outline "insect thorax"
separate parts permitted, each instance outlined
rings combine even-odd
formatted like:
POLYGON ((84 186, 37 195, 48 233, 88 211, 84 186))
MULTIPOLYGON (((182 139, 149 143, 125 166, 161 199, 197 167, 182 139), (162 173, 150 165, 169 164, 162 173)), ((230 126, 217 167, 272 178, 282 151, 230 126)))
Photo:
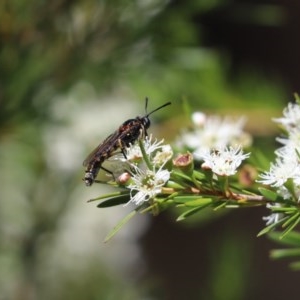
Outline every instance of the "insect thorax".
POLYGON ((120 125, 119 131, 120 137, 120 141, 123 146, 130 146, 130 144, 134 144, 138 139, 147 135, 146 129, 150 126, 148 125, 150 122, 146 121, 146 127, 145 124, 145 118, 137 117, 136 119, 132 119, 125 121, 121 127, 120 125))

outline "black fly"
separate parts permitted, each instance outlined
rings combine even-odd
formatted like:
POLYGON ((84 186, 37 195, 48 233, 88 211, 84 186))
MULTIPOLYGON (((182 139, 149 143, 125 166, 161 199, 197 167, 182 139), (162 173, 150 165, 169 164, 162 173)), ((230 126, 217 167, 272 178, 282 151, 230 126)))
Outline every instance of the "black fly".
POLYGON ((156 111, 162 108, 171 104, 171 102, 168 102, 152 111, 149 113, 147 113, 148 98, 146 98, 145 107, 146 115, 142 117, 137 116, 135 119, 130 119, 124 122, 114 133, 109 136, 92 151, 84 161, 83 164, 86 168, 85 175, 84 179, 86 186, 91 186, 94 182, 97 176, 100 169, 102 169, 109 173, 113 173, 106 169, 102 166, 103 162, 112 156, 113 156, 117 149, 120 149, 125 158, 126 156, 124 151, 125 147, 128 147, 140 138, 147 136, 147 130, 150 126, 150 121, 149 116, 156 111))

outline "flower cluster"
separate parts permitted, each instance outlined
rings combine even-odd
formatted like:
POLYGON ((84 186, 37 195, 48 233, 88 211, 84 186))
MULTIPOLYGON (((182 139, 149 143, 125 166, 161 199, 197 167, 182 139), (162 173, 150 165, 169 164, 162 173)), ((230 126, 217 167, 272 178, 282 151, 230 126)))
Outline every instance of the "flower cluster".
MULTIPOLYGON (((281 143, 283 146, 275 151, 276 157, 275 163, 271 163, 270 169, 259 176, 263 179, 258 182, 275 187, 285 187, 283 190, 278 188, 278 192, 285 197, 291 197, 285 185, 290 179, 293 183, 295 188, 300 188, 300 155, 299 157, 300 149, 300 108, 299 104, 293 104, 289 103, 287 108, 283 112, 284 117, 275 119, 273 120, 284 128, 286 134, 286 138, 277 138, 277 141, 281 143)), ((300 193, 297 193, 297 201, 299 201, 300 193)))
POLYGON ((192 129, 188 131, 184 131, 178 139, 177 143, 180 148, 186 148, 193 152, 196 158, 198 158, 198 153, 205 151, 216 149, 221 149, 227 146, 234 146, 239 145, 244 148, 250 145, 252 141, 250 135, 243 130, 245 122, 245 118, 234 119, 227 117, 222 118, 218 116, 208 116, 201 112, 196 112, 192 114, 192 129))
POLYGON ((220 176, 229 176, 233 175, 237 172, 237 168, 239 167, 243 160, 244 160, 250 156, 250 153, 244 154, 240 146, 236 147, 224 147, 215 149, 210 151, 208 150, 204 150, 198 153, 197 154, 200 159, 204 161, 202 165, 202 169, 210 169, 214 173, 220 176))
MULTIPOLYGON (((283 199, 299 202, 300 200, 300 122, 300 107, 298 103, 292 104, 290 102, 283 112, 283 117, 274 119, 283 129, 285 133, 285 137, 277 138, 277 141, 283 145, 275 151, 276 157, 275 162, 270 164, 270 169, 260 175, 261 179, 257 181, 275 188, 278 195, 282 196, 283 199)), ((273 215, 271 218, 267 219, 268 224, 272 221, 277 223, 280 219, 278 214, 273 215)), ((268 208, 278 207, 278 203, 273 205, 268 205, 268 208)))

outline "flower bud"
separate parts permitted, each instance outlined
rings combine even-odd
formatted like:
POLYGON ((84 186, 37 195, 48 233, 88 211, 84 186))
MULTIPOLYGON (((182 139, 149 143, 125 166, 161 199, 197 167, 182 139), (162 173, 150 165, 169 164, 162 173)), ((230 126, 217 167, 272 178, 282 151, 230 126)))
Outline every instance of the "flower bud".
POLYGON ((193 159, 193 155, 189 152, 188 152, 184 154, 179 154, 173 161, 173 165, 181 170, 185 173, 192 173, 194 169, 193 159))
POLYGON ((122 173, 119 177, 118 176, 117 182, 122 185, 128 185, 126 184, 130 183, 131 175, 127 172, 122 173))

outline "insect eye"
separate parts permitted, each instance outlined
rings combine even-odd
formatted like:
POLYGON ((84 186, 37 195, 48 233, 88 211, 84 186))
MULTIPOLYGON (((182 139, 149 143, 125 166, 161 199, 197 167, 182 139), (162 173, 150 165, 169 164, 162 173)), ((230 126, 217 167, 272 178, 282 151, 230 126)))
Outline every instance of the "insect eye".
POLYGON ((146 129, 148 129, 150 126, 150 119, 147 117, 146 116, 143 120, 143 124, 146 129))

